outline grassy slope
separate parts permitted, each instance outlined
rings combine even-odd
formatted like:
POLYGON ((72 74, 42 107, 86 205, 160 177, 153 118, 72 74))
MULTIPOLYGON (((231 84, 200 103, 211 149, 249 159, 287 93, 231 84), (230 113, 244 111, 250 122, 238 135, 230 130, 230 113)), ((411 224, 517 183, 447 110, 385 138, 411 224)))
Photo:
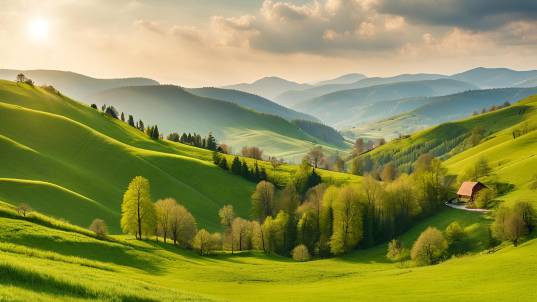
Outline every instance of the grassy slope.
POLYGON ((256 112, 233 103, 197 96, 175 86, 139 86, 137 87, 125 87, 108 90, 93 96, 92 101, 98 104, 114 105, 119 110, 141 119, 147 124, 158 124, 160 131, 164 133, 177 132, 196 132, 204 135, 209 132, 213 132, 218 139, 233 147, 237 151, 244 146, 264 145, 266 153, 277 157, 288 156, 291 150, 294 161, 301 157, 316 144, 329 145, 325 142, 308 134, 290 122, 281 117, 256 112), (247 140, 240 139, 247 136, 247 140))
MULTIPOLYGON (((201 226, 218 229, 217 211, 224 204, 232 203, 239 214, 245 217, 249 215, 250 196, 255 184, 221 170, 211 163, 211 155, 209 151, 171 142, 157 142, 122 122, 109 118, 86 106, 66 98, 51 94, 37 88, 1 81, 0 86, 0 156, 3 160, 0 170, 0 198, 15 204, 27 202, 37 209, 54 216, 65 218, 81 226, 87 226, 96 216, 105 219, 113 232, 119 232, 119 210, 122 195, 130 180, 137 175, 143 175, 152 182, 152 198, 174 197, 192 211, 201 226)), ((323 177, 341 181, 356 180, 360 179, 346 174, 323 171, 323 177)), ((279 180, 284 183, 297 167, 284 165, 276 171, 279 180)), ((262 166, 268 167, 268 163, 261 163, 262 166)))
MULTIPOLYGON (((535 285, 534 278, 528 278, 537 267, 537 242, 531 241, 516 249, 506 248, 492 255, 477 255, 454 259, 433 267, 416 268, 406 265, 402 267, 385 260, 385 246, 356 252, 346 257, 302 263, 258 253, 245 253, 234 256, 223 254, 211 257, 200 257, 190 252, 151 242, 139 242, 123 236, 116 237, 114 242, 100 241, 82 234, 41 225, 18 219, 3 213, 10 212, 2 205, 0 211, 0 236, 4 239, 0 246, 0 267, 10 273, 0 277, 0 296, 7 299, 57 301, 81 298, 92 299, 152 299, 166 301, 188 299, 194 300, 269 301, 325 301, 326 299, 364 301, 376 300, 421 301, 459 301, 465 297, 477 301, 507 301, 516 293, 521 300, 532 300, 534 293, 528 289, 535 285)), ((415 226, 402 238, 406 245, 413 241, 424 228, 433 225, 443 228, 455 219, 460 220, 472 237, 483 243, 486 221, 480 214, 447 209, 438 215, 415 226)))
POLYGON ((512 131, 527 123, 530 128, 537 128, 537 96, 531 96, 514 105, 504 109, 455 122, 448 123, 417 133, 406 139, 394 141, 375 150, 370 153, 374 158, 388 157, 392 155, 396 155, 417 146, 429 144, 433 146, 456 137, 467 134, 472 129, 477 126, 489 132, 489 136, 485 138, 478 146, 468 149, 448 159, 445 163, 452 174, 460 174, 477 160, 482 157, 488 160, 491 166, 493 174, 484 181, 491 181, 509 183, 515 185, 515 189, 508 194, 499 198, 506 200, 527 200, 537 202, 537 192, 529 189, 529 181, 534 174, 537 161, 537 131, 533 131, 516 139, 512 139, 512 131))

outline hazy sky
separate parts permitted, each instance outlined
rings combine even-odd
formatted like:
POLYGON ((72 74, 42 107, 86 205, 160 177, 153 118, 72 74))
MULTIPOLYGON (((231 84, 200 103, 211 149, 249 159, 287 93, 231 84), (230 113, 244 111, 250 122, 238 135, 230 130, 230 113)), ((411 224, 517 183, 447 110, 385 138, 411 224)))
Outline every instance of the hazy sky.
POLYGON ((452 73, 479 66, 537 69, 537 0, 308 0, 187 0, 169 1, 101 0, 13 1, 0 0, 0 68, 70 70, 98 77, 146 76, 163 82, 188 86, 219 85, 237 82, 249 82, 263 76, 275 75, 302 82, 320 80, 352 72, 375 76, 422 72, 452 73))

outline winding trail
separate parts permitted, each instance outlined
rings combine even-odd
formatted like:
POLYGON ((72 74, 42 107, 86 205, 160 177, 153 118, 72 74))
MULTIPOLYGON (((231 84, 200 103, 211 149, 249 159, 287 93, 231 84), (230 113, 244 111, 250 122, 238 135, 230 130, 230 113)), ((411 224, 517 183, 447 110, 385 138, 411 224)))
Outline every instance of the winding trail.
POLYGON ((445 202, 444 204, 449 207, 454 209, 467 211, 474 212, 487 213, 491 211, 492 210, 484 209, 478 209, 466 208, 466 206, 464 205, 458 205, 452 204, 449 202, 445 202))

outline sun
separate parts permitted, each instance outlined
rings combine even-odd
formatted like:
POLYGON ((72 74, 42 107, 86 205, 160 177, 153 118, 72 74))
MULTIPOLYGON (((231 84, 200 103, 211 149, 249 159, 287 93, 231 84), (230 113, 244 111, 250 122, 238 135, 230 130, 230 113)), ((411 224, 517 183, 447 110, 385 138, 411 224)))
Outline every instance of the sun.
POLYGON ((49 26, 48 22, 44 19, 38 18, 40 19, 35 19, 29 22, 28 25, 28 33, 29 37, 36 41, 40 41, 45 40, 48 36, 49 26))

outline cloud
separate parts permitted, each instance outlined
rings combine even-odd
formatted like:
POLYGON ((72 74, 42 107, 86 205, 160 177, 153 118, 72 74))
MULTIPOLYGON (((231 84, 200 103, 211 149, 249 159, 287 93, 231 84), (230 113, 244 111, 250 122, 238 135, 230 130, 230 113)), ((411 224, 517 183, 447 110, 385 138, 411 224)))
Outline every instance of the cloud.
POLYGON ((288 2, 265 0, 262 5, 257 15, 247 15, 233 18, 213 17, 212 24, 219 41, 228 46, 246 46, 252 49, 275 53, 305 53, 320 54, 365 51, 381 51, 397 48, 404 43, 402 34, 406 24, 403 17, 377 14, 372 8, 374 1, 368 0, 330 0, 321 2, 315 1, 299 5, 288 2))
POLYGON ((429 0, 379 0, 375 5, 376 9, 381 13, 403 16, 407 19, 418 24, 436 25, 445 26, 453 26, 475 30, 490 30, 501 27, 511 22, 525 20, 535 20, 537 17, 537 1, 533 0, 440 0, 433 1, 429 0))

